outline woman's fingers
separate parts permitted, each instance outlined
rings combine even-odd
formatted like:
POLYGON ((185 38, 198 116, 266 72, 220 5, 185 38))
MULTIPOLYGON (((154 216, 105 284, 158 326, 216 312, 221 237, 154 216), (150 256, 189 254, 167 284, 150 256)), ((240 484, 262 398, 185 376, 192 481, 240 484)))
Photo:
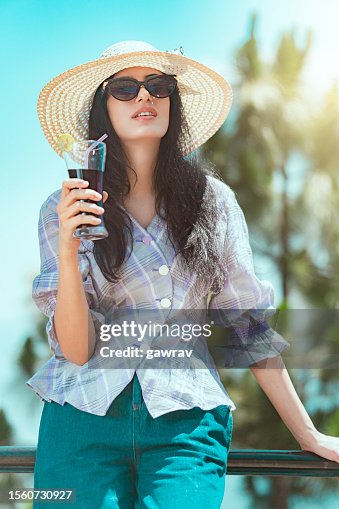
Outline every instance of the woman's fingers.
POLYGON ((83 224, 98 225, 102 222, 100 218, 93 215, 87 214, 79 214, 79 215, 69 218, 67 222, 67 227, 70 233, 73 233, 76 228, 83 224))
POLYGON ((100 225, 101 219, 96 216, 104 214, 104 208, 98 206, 96 202, 106 199, 108 195, 102 197, 101 194, 92 189, 88 188, 89 182, 76 178, 71 178, 63 180, 62 185, 61 197, 57 206, 57 210, 59 219, 59 233, 61 250, 65 249, 69 252, 72 249, 77 250, 80 244, 80 240, 73 237, 74 230, 82 224, 95 225, 100 225))
POLYGON ((83 201, 79 200, 78 200, 66 208, 65 209, 62 213, 63 217, 68 218, 72 217, 80 213, 85 212, 92 214, 100 215, 104 213, 104 208, 97 205, 98 204, 83 201))
POLYGON ((71 189, 65 198, 60 202, 62 202, 61 209, 71 207, 76 201, 83 200, 91 200, 96 202, 101 200, 102 196, 94 190, 90 189, 71 189))
POLYGON ((62 181, 62 187, 61 200, 67 196, 72 189, 79 188, 86 188, 89 184, 89 182, 79 178, 69 178, 62 181))

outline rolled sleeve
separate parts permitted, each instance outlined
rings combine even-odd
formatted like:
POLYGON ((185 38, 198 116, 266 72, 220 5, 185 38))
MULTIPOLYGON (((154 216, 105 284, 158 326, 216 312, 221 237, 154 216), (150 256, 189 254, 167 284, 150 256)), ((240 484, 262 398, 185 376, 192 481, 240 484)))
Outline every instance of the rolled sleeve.
MULTIPOLYGON (((48 319, 46 326, 46 331, 49 345, 52 352, 56 358, 64 358, 63 354, 56 336, 54 321, 54 314, 55 310, 58 285, 58 253, 59 231, 59 221, 56 209, 57 200, 50 197, 44 202, 41 208, 39 217, 38 230, 40 253, 40 273, 34 278, 32 286, 32 297, 37 307, 48 319)), ((90 265, 89 258, 92 254, 88 241, 81 241, 78 253, 78 265, 82 278, 86 297, 97 335, 98 335, 101 324, 105 322, 105 315, 98 311, 99 301, 90 272, 90 265)))
POLYGON ((225 281, 222 291, 211 298, 208 309, 208 316, 216 326, 228 328, 230 333, 225 347, 227 351, 225 367, 248 367, 264 359, 275 357, 291 345, 270 326, 267 320, 277 312, 274 306, 274 292, 273 287, 269 281, 259 279, 255 274, 252 251, 250 245, 247 225, 243 212, 236 199, 234 192, 229 187, 229 196, 226 208, 227 230, 223 252, 225 263, 225 281))

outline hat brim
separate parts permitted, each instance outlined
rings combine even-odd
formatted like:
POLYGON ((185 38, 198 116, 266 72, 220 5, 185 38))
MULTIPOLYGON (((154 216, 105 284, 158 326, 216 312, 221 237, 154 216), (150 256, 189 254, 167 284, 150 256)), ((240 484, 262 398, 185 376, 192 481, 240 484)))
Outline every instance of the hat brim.
POLYGON ((231 108, 233 97, 232 89, 227 80, 213 70, 198 62, 182 55, 158 51, 137 51, 98 59, 72 68, 49 81, 40 93, 38 100, 38 116, 44 133, 49 143, 59 156, 63 156, 57 141, 60 135, 66 133, 71 134, 75 140, 80 141, 88 139, 88 123, 90 111, 95 91, 102 82, 110 76, 123 69, 136 66, 151 67, 168 74, 177 74, 177 80, 185 117, 190 131, 190 152, 194 151, 212 136, 223 124, 231 108))

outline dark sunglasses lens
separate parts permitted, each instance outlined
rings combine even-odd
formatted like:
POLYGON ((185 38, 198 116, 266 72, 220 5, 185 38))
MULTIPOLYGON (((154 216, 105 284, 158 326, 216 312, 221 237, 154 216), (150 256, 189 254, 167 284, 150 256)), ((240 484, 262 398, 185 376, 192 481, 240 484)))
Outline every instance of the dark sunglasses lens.
POLYGON ((163 98, 168 97, 175 90, 176 86, 176 80, 169 76, 163 76, 159 77, 149 78, 147 85, 149 90, 152 95, 156 97, 163 98))
POLYGON ((118 81, 114 82, 114 81, 109 84, 109 90, 112 95, 116 98, 120 100, 125 101, 129 100, 136 96, 138 88, 137 84, 130 80, 125 80, 123 81, 118 81))

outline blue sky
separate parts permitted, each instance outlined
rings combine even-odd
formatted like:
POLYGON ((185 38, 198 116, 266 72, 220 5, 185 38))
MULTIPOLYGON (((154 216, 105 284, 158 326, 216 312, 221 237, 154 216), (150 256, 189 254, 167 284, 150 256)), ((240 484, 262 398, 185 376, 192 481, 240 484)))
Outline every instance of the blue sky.
MULTIPOLYGON (((137 1, 71 0, 0 0, 0 46, 3 50, 1 60, 2 92, 0 96, 1 118, 0 124, 2 145, 1 155, 2 177, 2 223, 4 243, 2 283, 7 292, 2 294, 3 327, 16 320, 18 337, 29 330, 29 317, 35 308, 30 301, 30 289, 32 278, 39 270, 39 250, 37 230, 39 208, 46 197, 61 186, 62 179, 66 177, 64 163, 49 146, 41 130, 36 111, 36 105, 39 92, 50 79, 69 68, 97 58, 106 47, 121 40, 146 40, 160 49, 173 49, 182 45, 187 56, 212 67, 226 77, 232 85, 236 79, 233 55, 248 33, 250 13, 255 12, 259 15, 257 33, 261 52, 268 61, 272 56, 282 32, 295 27, 300 44, 304 42, 307 28, 314 29, 314 44, 305 76, 311 90, 328 87, 339 74, 337 21, 339 17, 339 4, 334 0, 326 0, 321 11, 319 2, 310 0, 258 1, 192 0, 151 3, 137 1)), ((280 288, 276 288, 278 301, 280 288)))

